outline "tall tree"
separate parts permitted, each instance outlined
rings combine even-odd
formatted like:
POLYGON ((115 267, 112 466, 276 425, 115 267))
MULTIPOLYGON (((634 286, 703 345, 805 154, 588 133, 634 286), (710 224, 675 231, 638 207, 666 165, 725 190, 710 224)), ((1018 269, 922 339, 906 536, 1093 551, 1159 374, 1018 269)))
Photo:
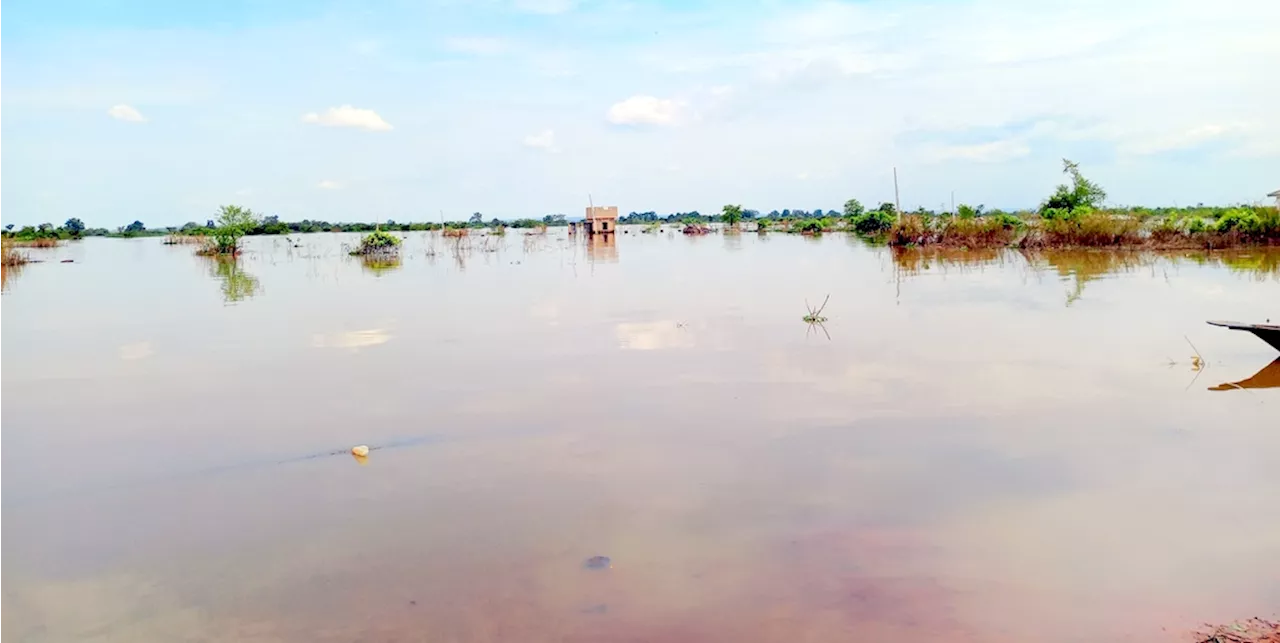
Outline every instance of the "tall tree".
POLYGON ((853 218, 857 217, 863 214, 865 210, 863 205, 856 198, 852 198, 844 203, 844 214, 846 217, 853 218))
POLYGON ((68 219, 63 226, 73 237, 78 238, 82 235, 85 229, 84 223, 78 218, 72 218, 68 219))
POLYGON ((725 205, 722 210, 721 219, 728 227, 736 229, 742 218, 742 209, 740 205, 725 205))

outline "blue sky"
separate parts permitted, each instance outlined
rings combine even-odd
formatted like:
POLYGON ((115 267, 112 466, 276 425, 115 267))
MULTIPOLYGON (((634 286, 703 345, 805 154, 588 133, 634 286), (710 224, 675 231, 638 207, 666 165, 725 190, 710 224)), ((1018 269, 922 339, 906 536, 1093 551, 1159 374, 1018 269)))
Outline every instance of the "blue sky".
POLYGON ((474 211, 503 218, 582 211, 588 196, 626 211, 714 211, 727 202, 760 209, 838 207, 850 196, 872 203, 893 198, 892 167, 898 167, 904 208, 937 207, 951 200, 995 207, 1033 207, 1060 178, 1060 157, 1072 158, 1108 189, 1113 204, 1251 203, 1280 188, 1280 87, 1273 78, 1280 61, 1280 3, 1272 0, 1133 0, 1128 2, 1000 0, 817 2, 646 2, 567 0, 441 0, 434 2, 211 2, 10 0, 3 15, 3 221, 20 225, 79 217, 92 226, 114 227, 138 219, 155 226, 206 220, 219 204, 236 203, 289 220, 427 220, 464 218, 474 211))

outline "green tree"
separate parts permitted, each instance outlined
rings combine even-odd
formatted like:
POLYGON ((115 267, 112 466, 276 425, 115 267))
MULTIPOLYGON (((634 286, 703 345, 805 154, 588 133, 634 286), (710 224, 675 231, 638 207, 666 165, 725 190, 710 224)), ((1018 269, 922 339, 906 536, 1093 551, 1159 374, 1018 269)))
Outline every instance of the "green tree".
POLYGON ((736 229, 743 216, 741 205, 725 205, 722 210, 721 219, 728 227, 736 229))
POLYGON ((844 203, 844 216, 853 219, 863 214, 865 210, 863 205, 856 199, 850 199, 844 203))
POLYGON ((72 237, 79 238, 83 233, 85 229, 84 223, 79 218, 70 218, 65 222, 64 227, 72 237))
POLYGON ((216 254, 236 254, 239 250, 239 239, 257 224, 258 217, 252 210, 235 205, 225 205, 220 207, 216 225, 213 231, 216 254))
POLYGON ((480 212, 476 212, 471 215, 469 222, 472 226, 476 226, 478 227, 483 225, 483 216, 480 212))
POLYGON ((1106 192, 1101 186, 1087 179, 1081 174, 1078 164, 1067 159, 1063 159, 1063 173, 1070 176, 1071 184, 1059 184, 1055 190, 1041 205, 1042 216, 1049 215, 1045 218, 1059 218, 1063 216, 1074 216, 1099 207, 1106 198, 1106 192))

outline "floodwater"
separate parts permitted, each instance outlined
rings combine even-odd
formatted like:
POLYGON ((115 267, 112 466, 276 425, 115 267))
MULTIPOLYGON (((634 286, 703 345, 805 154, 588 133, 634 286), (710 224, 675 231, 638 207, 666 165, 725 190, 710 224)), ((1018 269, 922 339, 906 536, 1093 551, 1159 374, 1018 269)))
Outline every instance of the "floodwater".
POLYGON ((457 242, 409 232, 401 262, 365 265, 341 252, 354 235, 252 238, 239 262, 220 263, 153 239, 92 239, 31 255, 47 260, 6 275, 3 299, 3 641, 899 641, 1181 641, 1198 624, 1274 614, 1280 603, 1280 367, 1275 350, 1250 335, 1207 326, 1205 319, 1280 319, 1280 251, 1180 254, 889 251, 842 236, 644 234, 633 228, 608 241, 520 235, 457 242), (829 294, 821 328, 801 320, 829 294), (347 453, 358 443, 372 448, 366 459, 347 453))

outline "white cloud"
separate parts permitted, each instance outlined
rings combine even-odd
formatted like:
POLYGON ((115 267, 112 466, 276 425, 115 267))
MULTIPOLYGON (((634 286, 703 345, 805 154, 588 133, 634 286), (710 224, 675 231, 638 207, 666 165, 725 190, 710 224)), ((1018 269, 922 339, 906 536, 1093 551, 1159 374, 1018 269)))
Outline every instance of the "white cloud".
POLYGON ((453 37, 445 40, 443 44, 446 49, 454 52, 480 56, 491 56, 500 55, 510 50, 510 45, 505 41, 497 38, 485 37, 453 37))
POLYGON ((660 99, 652 96, 642 95, 636 95, 610 106, 607 117, 610 123, 628 125, 674 125, 684 116, 687 106, 684 102, 672 99, 660 99))
POLYGON ((651 322, 621 323, 616 325, 615 333, 621 349, 628 350, 640 350, 645 351, 654 350, 690 348, 694 346, 694 335, 685 327, 674 320, 664 320, 651 322))
POLYGON ((556 144, 554 130, 546 129, 539 133, 527 136, 523 140, 523 144, 527 147, 545 150, 551 153, 558 153, 559 149, 556 144))
POLYGON ((126 104, 119 104, 110 108, 107 112, 108 115, 118 120, 130 122, 146 122, 147 119, 135 108, 126 104))
POLYGON ((514 6, 517 10, 522 12, 549 15, 564 13, 573 9, 576 3, 575 0, 515 0, 514 6))
POLYGON ((1142 137, 1122 144, 1118 147, 1121 153, 1145 155, 1188 149, 1212 142, 1235 138, 1245 133, 1248 128, 1241 124, 1220 125, 1216 124, 1209 124, 1191 128, 1183 131, 1142 137))
POLYGON ((338 181, 330 180, 322 180, 316 186, 321 189, 332 190, 340 189, 344 187, 344 184, 338 181))
POLYGON ((330 127, 349 127, 363 129, 371 131, 387 131, 394 128, 374 111, 369 109, 356 108, 350 105, 344 105, 339 107, 330 108, 321 113, 312 112, 303 115, 301 120, 305 123, 317 124, 330 127))
POLYGON ((977 162, 1002 162, 1029 155, 1031 150, 1028 144, 1023 139, 1009 139, 976 144, 962 145, 933 145, 925 148, 925 156, 927 160, 935 162, 958 160, 977 162))
POLYGON ((355 351, 360 349, 383 344, 390 340, 391 334, 383 329, 369 329, 325 334, 312 334, 311 345, 316 348, 330 348, 349 349, 355 351))

